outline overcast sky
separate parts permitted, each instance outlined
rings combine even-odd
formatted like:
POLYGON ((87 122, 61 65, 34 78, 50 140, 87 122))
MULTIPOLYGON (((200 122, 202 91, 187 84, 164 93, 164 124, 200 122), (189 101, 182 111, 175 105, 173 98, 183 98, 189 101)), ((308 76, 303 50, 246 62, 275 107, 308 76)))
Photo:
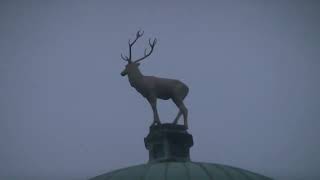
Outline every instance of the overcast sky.
MULTIPOLYGON (((190 86, 190 92, 185 102, 189 110, 189 132, 193 134, 195 143, 191 151, 191 160, 225 164, 249 170, 281 180, 320 180, 320 143, 319 139, 320 123, 320 23, 320 1, 164 1, 28 1, 2 0, 0 6, 0 179, 13 180, 83 180, 115 169, 147 162, 148 158, 143 142, 152 121, 152 112, 147 101, 130 86, 127 79, 119 76, 126 63, 120 59, 120 53, 128 53, 127 42, 139 28, 146 32, 134 48, 134 57, 141 56, 149 38, 159 38, 153 54, 140 65, 143 74, 178 79, 190 86)), ((171 101, 160 101, 158 106, 161 122, 172 122, 178 110, 171 101)))

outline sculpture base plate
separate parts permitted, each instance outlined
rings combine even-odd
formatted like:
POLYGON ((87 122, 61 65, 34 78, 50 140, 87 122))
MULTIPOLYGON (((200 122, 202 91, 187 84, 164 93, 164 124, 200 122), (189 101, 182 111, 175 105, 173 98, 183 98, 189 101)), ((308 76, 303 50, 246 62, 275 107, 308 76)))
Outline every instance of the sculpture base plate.
POLYGON ((185 131, 188 129, 183 125, 176 124, 170 123, 162 123, 164 124, 159 124, 150 126, 150 133, 151 131, 160 130, 173 130, 177 131, 182 130, 180 131, 185 131))

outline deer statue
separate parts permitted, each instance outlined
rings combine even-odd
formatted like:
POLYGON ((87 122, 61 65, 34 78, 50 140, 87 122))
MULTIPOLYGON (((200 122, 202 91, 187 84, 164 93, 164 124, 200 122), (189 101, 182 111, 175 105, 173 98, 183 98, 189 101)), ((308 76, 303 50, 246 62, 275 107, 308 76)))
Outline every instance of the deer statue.
POLYGON ((142 37, 144 32, 139 30, 136 34, 135 38, 131 43, 130 39, 128 42, 129 48, 129 56, 123 56, 121 53, 121 58, 127 62, 127 64, 121 74, 123 76, 127 75, 130 85, 136 89, 141 95, 145 97, 152 107, 154 120, 152 126, 157 124, 161 124, 157 110, 157 98, 165 100, 171 99, 176 105, 179 109, 179 111, 176 117, 172 123, 177 124, 179 119, 181 115, 183 115, 184 121, 184 126, 188 129, 188 120, 187 122, 188 115, 188 111, 183 102, 188 93, 189 89, 187 85, 178 80, 162 78, 151 76, 144 76, 139 69, 140 62, 152 54, 157 41, 156 37, 152 42, 150 38, 149 41, 150 50, 147 53, 147 47, 144 52, 144 56, 136 60, 132 60, 132 47, 140 37, 142 37))

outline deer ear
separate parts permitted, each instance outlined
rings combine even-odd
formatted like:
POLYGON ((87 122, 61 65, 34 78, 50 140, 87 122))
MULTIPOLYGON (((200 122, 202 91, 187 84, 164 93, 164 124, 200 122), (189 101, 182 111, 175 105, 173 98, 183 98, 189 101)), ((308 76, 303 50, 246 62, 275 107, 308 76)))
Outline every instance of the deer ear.
POLYGON ((140 67, 140 63, 136 63, 138 67, 139 65, 140 67))

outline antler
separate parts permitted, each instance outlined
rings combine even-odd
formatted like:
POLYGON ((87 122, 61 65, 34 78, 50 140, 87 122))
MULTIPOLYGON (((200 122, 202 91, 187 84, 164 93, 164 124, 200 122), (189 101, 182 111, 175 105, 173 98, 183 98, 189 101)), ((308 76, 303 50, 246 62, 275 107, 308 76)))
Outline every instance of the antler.
POLYGON ((151 39, 149 39, 149 45, 151 48, 149 52, 147 54, 147 47, 144 52, 144 56, 139 59, 134 61, 135 63, 141 61, 151 55, 151 53, 152 53, 156 43, 157 43, 157 39, 155 38, 151 43, 151 39))
POLYGON ((129 62, 130 61, 128 57, 126 56, 124 57, 121 53, 121 58, 124 60, 129 62))
POLYGON ((139 30, 138 32, 137 30, 136 37, 132 43, 130 40, 130 38, 128 42, 129 48, 129 57, 127 56, 124 57, 121 53, 121 58, 126 61, 130 63, 132 62, 132 47, 136 42, 144 33, 144 31, 139 30))
MULTIPOLYGON (((123 56, 121 53, 121 58, 129 63, 132 63, 132 47, 141 36, 143 36, 144 32, 145 31, 138 30, 136 34, 136 37, 131 43, 130 38, 128 42, 129 48, 129 56, 123 56)), ((147 54, 147 47, 144 52, 144 56, 140 58, 139 59, 134 61, 134 63, 141 61, 147 57, 150 56, 153 51, 155 45, 157 41, 156 37, 151 43, 151 39, 149 39, 149 45, 151 48, 149 52, 147 54)))

